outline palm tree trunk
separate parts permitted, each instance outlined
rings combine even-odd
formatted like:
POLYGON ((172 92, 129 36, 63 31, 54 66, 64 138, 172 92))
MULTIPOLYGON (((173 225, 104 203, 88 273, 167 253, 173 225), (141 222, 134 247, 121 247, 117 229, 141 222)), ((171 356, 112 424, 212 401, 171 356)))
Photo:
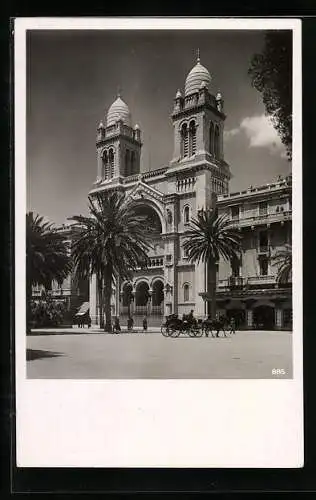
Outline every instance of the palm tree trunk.
POLYGON ((106 275, 104 281, 104 298, 105 318, 105 322, 104 331, 109 332, 113 331, 112 330, 112 326, 111 307, 112 285, 112 276, 113 274, 111 265, 107 265, 106 275))
POLYGON ((98 291, 99 311, 99 320, 100 328, 103 329, 104 327, 104 323, 103 304, 103 280, 100 278, 99 277, 97 281, 98 291))
POLYGON ((208 314, 210 314, 213 321, 216 317, 217 308, 216 305, 216 264, 213 262, 208 262, 207 265, 207 294, 209 299, 208 306, 208 314))

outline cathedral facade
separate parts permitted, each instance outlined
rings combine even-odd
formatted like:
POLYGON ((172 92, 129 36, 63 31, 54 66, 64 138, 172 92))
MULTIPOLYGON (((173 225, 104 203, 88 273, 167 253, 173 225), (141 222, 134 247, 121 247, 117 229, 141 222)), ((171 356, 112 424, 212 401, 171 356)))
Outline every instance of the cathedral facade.
MULTIPOLYGON (((133 125, 129 108, 119 95, 108 111, 105 123, 101 122, 98 128, 96 141, 98 165, 97 179, 89 194, 102 193, 115 189, 124 192, 133 199, 140 211, 150 217, 156 230, 153 240, 153 248, 150 252, 150 265, 146 272, 141 270, 135 273, 132 282, 118 283, 113 293, 113 314, 123 316, 129 311, 135 316, 147 314, 155 322, 160 321, 162 316, 174 313, 182 314, 194 309, 196 316, 205 316, 206 305, 203 295, 205 289, 205 264, 193 264, 189 262, 183 248, 183 243, 190 218, 196 216, 199 209, 214 207, 218 195, 228 193, 230 174, 229 165, 224 161, 223 146, 223 138, 225 115, 223 109, 223 100, 220 94, 213 95, 210 90, 211 78, 209 71, 198 60, 186 78, 184 92, 178 90, 175 97, 172 118, 174 133, 174 153, 168 166, 140 174, 140 160, 142 141, 142 133, 137 124, 133 125)), ((93 278, 90 287, 90 312, 92 320, 97 320, 97 298, 96 283, 93 278)))
MULTIPOLYGON (((292 195, 291 176, 263 186, 251 187, 236 193, 229 192, 230 168, 224 158, 223 141, 225 116, 223 99, 220 93, 212 94, 211 89, 211 74, 201 63, 198 56, 196 63, 187 76, 183 91, 178 90, 175 95, 172 116, 174 139, 174 150, 169 165, 143 173, 139 172, 142 143, 142 132, 137 124, 133 124, 128 106, 119 95, 109 109, 104 123, 100 123, 97 129, 96 149, 97 153, 97 177, 88 196, 117 190, 132 198, 139 212, 147 216, 155 230, 149 255, 150 263, 146 270, 138 269, 130 282, 117 280, 112 296, 112 316, 119 316, 123 326, 130 313, 138 325, 146 313, 149 326, 160 326, 164 316, 175 313, 180 316, 193 310, 196 317, 205 317, 208 309, 207 280, 205 263, 190 263, 182 245, 191 218, 196 216, 199 210, 217 207, 220 214, 225 213, 231 224, 240 231, 242 238, 242 255, 239 262, 219 262, 217 268, 217 308, 220 314, 235 317, 240 328, 292 329, 292 287, 290 282, 280 286, 277 279, 277 269, 270 257, 286 245, 291 245, 292 219, 292 195)), ((93 325, 98 322, 98 297, 96 279, 92 277, 87 292, 81 292, 73 289, 71 278, 65 281, 65 286, 53 289, 53 295, 66 301, 71 311, 76 309, 79 301, 88 304, 93 325)), ((71 239, 71 227, 64 226, 61 230, 67 239, 71 239)), ((38 296, 41 291, 34 291, 38 296)))

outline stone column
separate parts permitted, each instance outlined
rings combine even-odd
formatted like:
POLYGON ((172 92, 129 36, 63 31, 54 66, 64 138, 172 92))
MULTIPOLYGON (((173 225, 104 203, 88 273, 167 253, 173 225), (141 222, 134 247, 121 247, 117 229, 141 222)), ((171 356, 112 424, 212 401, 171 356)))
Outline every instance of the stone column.
POLYGON ((164 316, 168 316, 173 313, 172 304, 172 296, 173 290, 171 285, 167 282, 164 287, 164 293, 163 310, 163 314, 164 316))
POLYGON ((173 288, 167 294, 165 290, 165 294, 164 305, 165 309, 164 311, 165 315, 172 314, 169 312, 171 307, 173 313, 177 313, 177 309, 178 299, 177 301, 178 285, 177 280, 178 280, 176 263, 178 262, 178 244, 177 239, 173 236, 164 239, 165 244, 164 247, 165 259, 168 254, 172 257, 170 261, 165 260, 164 270, 164 283, 169 285, 173 288))
POLYGON ((152 312, 152 296, 153 292, 151 288, 148 292, 147 308, 147 312, 148 316, 150 316, 152 312))
POLYGON ((250 328, 248 329, 253 328, 253 310, 251 309, 247 309, 246 311, 246 315, 247 327, 250 328))
POLYGON ((275 308, 275 327, 278 329, 282 329, 283 327, 283 310, 279 308, 275 308))
POLYGON ((206 309, 207 305, 204 300, 200 293, 206 293, 206 268, 205 263, 202 262, 198 264, 195 264, 195 309, 194 313, 197 318, 204 317, 206 313, 206 309))
POLYGON ((136 290, 133 288, 132 294, 130 295, 132 295, 130 303, 130 311, 131 317, 133 317, 135 310, 136 294, 136 290))
POLYGON ((91 321, 93 325, 97 325, 99 321, 97 310, 97 285, 96 276, 95 274, 90 278, 89 289, 89 304, 91 321))
POLYGON ((101 154, 102 148, 99 148, 97 152, 97 176, 100 180, 102 178, 103 174, 103 165, 102 158, 101 154))

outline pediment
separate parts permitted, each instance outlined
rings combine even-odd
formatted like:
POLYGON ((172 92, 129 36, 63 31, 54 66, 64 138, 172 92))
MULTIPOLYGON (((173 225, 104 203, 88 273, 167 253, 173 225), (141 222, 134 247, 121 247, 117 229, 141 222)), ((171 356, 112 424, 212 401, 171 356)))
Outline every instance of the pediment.
POLYGON ((133 188, 129 194, 129 195, 134 201, 138 201, 144 199, 154 200, 163 203, 164 194, 159 191, 146 184, 142 181, 139 181, 133 188))

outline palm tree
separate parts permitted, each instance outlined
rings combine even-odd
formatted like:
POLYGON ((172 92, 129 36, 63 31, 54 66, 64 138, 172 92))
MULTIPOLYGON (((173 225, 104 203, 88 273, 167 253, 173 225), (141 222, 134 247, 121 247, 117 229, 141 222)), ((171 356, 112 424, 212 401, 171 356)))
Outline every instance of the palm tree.
POLYGON ((185 235, 186 239, 183 245, 184 249, 187 253, 188 257, 191 262, 205 262, 207 266, 207 294, 211 301, 211 305, 208 308, 212 318, 216 318, 216 266, 221 256, 226 260, 238 259, 240 255, 241 244, 239 235, 236 229, 231 226, 229 219, 224 215, 218 216, 217 210, 203 210, 199 211, 197 218, 191 219, 189 229, 185 235))
POLYGON ((277 284, 286 284, 290 282, 292 278, 292 248, 290 244, 285 244, 284 248, 279 250, 273 255, 270 258, 273 265, 277 266, 277 284))
POLYGON ((30 311, 32 295, 32 286, 39 285, 43 285, 46 289, 50 289, 53 281, 61 284, 71 271, 71 263, 67 246, 62 235, 61 235, 51 222, 45 222, 43 217, 37 214, 34 218, 33 212, 26 213, 26 286, 27 308, 27 330, 30 331, 30 311))
POLYGON ((145 222, 144 216, 136 214, 135 205, 130 198, 126 198, 124 194, 113 191, 106 195, 99 194, 94 197, 89 197, 89 216, 74 216, 69 219, 75 221, 74 228, 76 235, 73 241, 72 248, 75 271, 78 277, 87 278, 96 275, 99 300, 100 327, 103 328, 103 303, 106 322, 104 331, 111 331, 111 304, 112 286, 117 278, 130 279, 133 271, 140 267, 146 267, 147 261, 147 253, 150 247, 149 238, 150 232, 145 222))

